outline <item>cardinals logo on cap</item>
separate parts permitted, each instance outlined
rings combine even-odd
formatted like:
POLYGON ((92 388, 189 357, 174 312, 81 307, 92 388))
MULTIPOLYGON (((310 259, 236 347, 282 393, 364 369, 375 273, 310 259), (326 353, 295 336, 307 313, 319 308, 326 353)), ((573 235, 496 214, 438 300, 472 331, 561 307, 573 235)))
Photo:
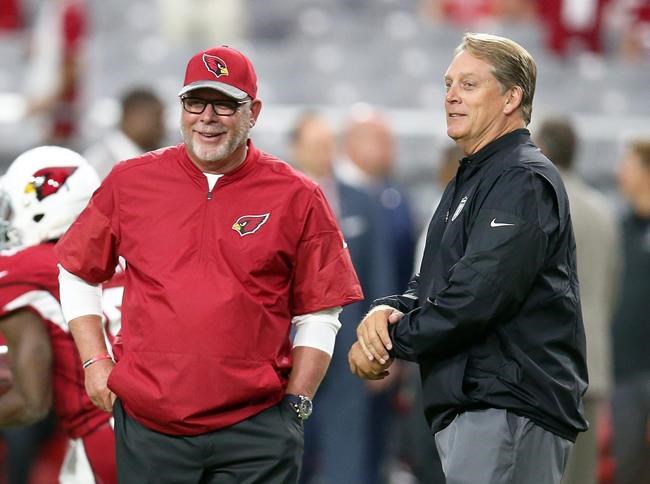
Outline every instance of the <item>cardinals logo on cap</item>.
POLYGON ((219 57, 206 54, 203 54, 203 61, 207 69, 211 72, 218 78, 222 76, 228 76, 229 74, 228 68, 225 62, 219 57))
POLYGON ((33 174, 31 180, 25 187, 25 193, 34 193, 38 201, 41 201, 45 198, 57 192, 63 186, 70 175, 76 171, 77 167, 51 167, 40 169, 33 174))
POLYGON ((233 224, 232 229, 239 233, 241 237, 254 233, 259 230, 264 223, 269 219, 270 213, 259 215, 246 215, 241 217, 233 224))

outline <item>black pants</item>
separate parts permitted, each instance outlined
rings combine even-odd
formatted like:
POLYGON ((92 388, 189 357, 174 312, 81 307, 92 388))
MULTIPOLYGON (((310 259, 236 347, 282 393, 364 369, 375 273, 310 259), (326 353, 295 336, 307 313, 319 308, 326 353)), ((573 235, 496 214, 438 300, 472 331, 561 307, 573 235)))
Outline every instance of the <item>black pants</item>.
POLYGON ((201 435, 184 437, 162 434, 145 428, 125 413, 118 400, 114 408, 118 480, 120 484, 165 484, 289 484, 298 482, 304 444, 303 424, 288 403, 282 402, 244 421, 229 427, 201 435))

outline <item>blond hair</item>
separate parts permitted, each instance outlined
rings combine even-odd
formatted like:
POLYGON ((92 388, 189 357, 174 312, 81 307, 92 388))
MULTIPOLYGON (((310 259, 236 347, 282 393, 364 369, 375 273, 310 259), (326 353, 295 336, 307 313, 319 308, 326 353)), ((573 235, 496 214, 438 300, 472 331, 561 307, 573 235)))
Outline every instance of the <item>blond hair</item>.
POLYGON ((461 43, 455 50, 455 55, 465 50, 472 56, 485 61, 493 66, 493 73, 495 77, 502 86, 504 91, 518 85, 522 90, 523 94, 520 108, 526 125, 530 123, 532 112, 532 104, 535 90, 537 71, 535 61, 528 51, 510 39, 489 34, 475 33, 466 33, 461 43))

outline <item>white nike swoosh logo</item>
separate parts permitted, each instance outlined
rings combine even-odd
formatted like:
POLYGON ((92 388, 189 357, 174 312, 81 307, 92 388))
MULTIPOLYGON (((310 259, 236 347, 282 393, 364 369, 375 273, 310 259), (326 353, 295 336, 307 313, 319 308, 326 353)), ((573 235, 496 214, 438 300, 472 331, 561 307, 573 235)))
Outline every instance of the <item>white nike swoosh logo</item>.
POLYGON ((512 226, 516 225, 515 224, 509 223, 498 223, 496 222, 496 218, 495 218, 491 221, 490 226, 493 227, 512 226))
POLYGON ((0 278, 2 278, 6 276, 7 274, 8 276, 8 271, 4 270, 2 271, 0 271, 0 278))

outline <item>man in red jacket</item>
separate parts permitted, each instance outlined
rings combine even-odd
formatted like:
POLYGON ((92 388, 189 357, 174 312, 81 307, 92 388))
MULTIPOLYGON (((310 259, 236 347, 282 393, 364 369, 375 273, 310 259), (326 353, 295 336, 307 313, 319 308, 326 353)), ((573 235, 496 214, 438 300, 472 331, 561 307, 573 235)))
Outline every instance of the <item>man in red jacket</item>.
POLYGON ((248 136, 263 106, 257 97, 256 75, 250 60, 235 49, 223 46, 197 53, 188 62, 184 84, 179 94, 182 107, 181 126, 184 143, 117 164, 58 245, 62 302, 86 370, 86 389, 93 402, 101 408, 114 411, 119 479, 123 482, 186 482, 289 483, 298 481, 303 445, 303 422, 312 411, 311 401, 326 371, 333 349, 341 306, 362 299, 361 290, 340 231, 319 187, 282 161, 255 148, 248 136), (115 365, 107 353, 97 314, 97 296, 101 283, 111 277, 119 256, 126 261, 122 338, 115 365), (297 328, 293 342, 289 339, 292 324, 297 328))

